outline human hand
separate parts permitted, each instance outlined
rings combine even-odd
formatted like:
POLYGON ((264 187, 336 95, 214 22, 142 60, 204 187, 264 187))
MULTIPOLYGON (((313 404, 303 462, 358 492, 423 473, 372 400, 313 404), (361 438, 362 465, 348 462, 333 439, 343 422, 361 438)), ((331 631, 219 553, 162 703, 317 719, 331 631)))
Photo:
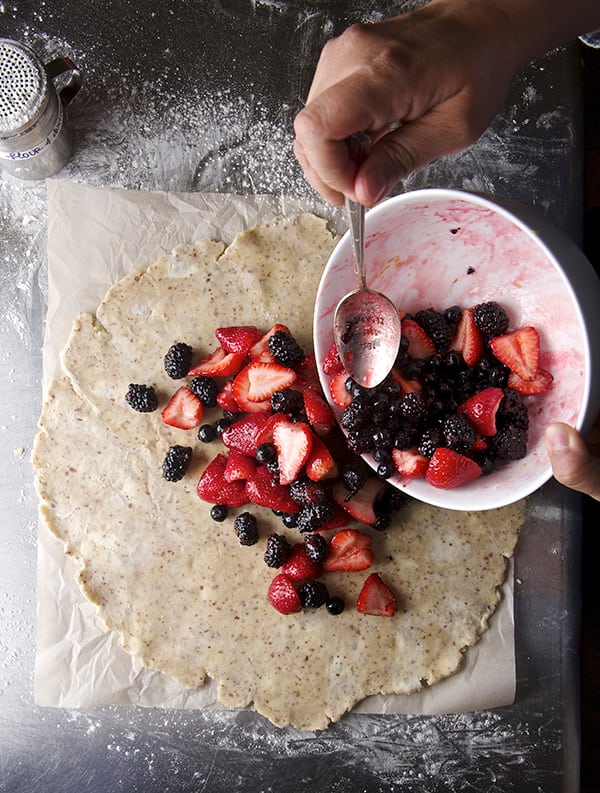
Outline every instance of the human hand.
POLYGON ((374 24, 353 26, 325 45, 318 63, 306 105, 295 119, 295 153, 313 187, 332 203, 342 204, 344 194, 371 207, 410 171, 440 156, 459 150, 476 141, 498 112, 518 64, 506 18, 495 8, 495 3, 433 0, 422 9, 374 24), (366 131, 375 142, 370 155, 359 168, 350 160, 344 139, 358 130, 366 131), (400 126, 390 132, 390 124, 400 126))
POLYGON ((600 445, 598 435, 600 435, 600 425, 598 421, 590 436, 589 446, 575 430, 565 423, 552 423, 546 430, 545 439, 553 471, 554 477, 565 486, 588 495, 596 500, 600 500, 600 445))

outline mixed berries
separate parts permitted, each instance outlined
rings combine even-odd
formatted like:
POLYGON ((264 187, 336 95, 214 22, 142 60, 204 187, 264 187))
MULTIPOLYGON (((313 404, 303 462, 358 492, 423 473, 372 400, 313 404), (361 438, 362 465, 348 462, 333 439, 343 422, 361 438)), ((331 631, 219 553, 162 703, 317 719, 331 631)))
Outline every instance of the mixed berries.
POLYGON ((403 317, 400 350, 392 372, 380 386, 369 390, 359 386, 346 373, 333 345, 323 362, 324 370, 330 377, 330 393, 333 401, 341 410, 340 423, 346 432, 348 445, 356 454, 372 454, 380 477, 384 479, 399 475, 408 479, 423 478, 436 488, 454 488, 490 472, 510 461, 526 456, 529 424, 526 398, 543 393, 552 384, 552 375, 540 366, 540 338, 535 328, 529 325, 509 331, 509 318, 502 306, 493 300, 470 308, 450 307, 443 312, 429 308, 403 317))
MULTIPOLYGON (((528 413, 526 399, 548 389, 553 376, 540 366, 540 337, 532 326, 509 330, 509 317, 499 304, 491 301, 469 308, 452 306, 443 311, 427 308, 403 317, 400 350, 392 372, 380 386, 366 390, 346 374, 334 344, 321 364, 329 380, 330 398, 340 408, 340 427, 321 389, 314 354, 306 354, 286 326, 276 323, 266 334, 253 326, 220 327, 215 331, 217 346, 197 363, 191 346, 177 341, 164 356, 164 369, 171 379, 180 381, 160 412, 164 424, 194 433, 204 445, 219 439, 225 447, 210 460, 196 484, 197 497, 211 504, 212 519, 223 522, 231 509, 241 509, 232 525, 240 546, 256 546, 261 536, 260 520, 248 507, 253 505, 270 509, 280 518, 286 533, 269 532, 262 561, 275 572, 267 593, 270 604, 283 614, 324 607, 332 616, 343 612, 346 605, 340 593, 329 591, 327 575, 342 571, 363 575, 376 562, 371 533, 388 529, 392 515, 406 503, 409 497, 386 481, 392 477, 423 478, 437 488, 457 487, 509 461, 522 458, 527 452, 528 413), (373 455, 376 471, 363 461, 364 454, 373 455), (220 415, 210 421, 207 412, 217 408, 220 415), (296 530, 297 541, 290 540, 290 530, 296 530)), ((396 595, 377 572, 369 572, 355 604, 361 613, 393 617, 398 607, 396 595)), ((184 478, 194 454, 190 444, 169 447, 162 466, 163 477, 170 482, 184 478)), ((130 407, 142 413, 157 410, 159 400, 152 386, 131 383, 125 398, 130 407)))
MULTIPOLYGON (((198 440, 207 445, 219 438, 225 448, 214 455, 195 484, 198 497, 211 504, 211 519, 221 523, 232 509, 241 510, 234 518, 233 531, 241 546, 256 546, 261 536, 260 518, 247 508, 252 505, 271 509, 281 520, 285 533, 270 531, 266 539, 263 563, 275 572, 267 597, 273 607, 284 614, 323 607, 332 615, 341 614, 347 605, 340 593, 331 591, 326 575, 338 571, 362 573, 375 563, 370 534, 347 526, 351 518, 377 531, 388 527, 393 513, 409 500, 372 471, 359 456, 350 451, 321 389, 314 355, 307 355, 285 325, 277 324, 264 334, 253 326, 220 327, 216 331, 217 347, 196 363, 191 346, 179 342, 171 346, 164 357, 164 368, 169 378, 179 381, 160 412, 164 424, 197 434, 198 440), (297 533, 296 541, 289 539, 291 529, 297 533), (218 417, 208 412, 218 408, 218 417)), ((191 445, 170 446, 162 466, 163 478, 176 482, 187 473, 193 454, 191 445)), ((363 596, 356 608, 366 614, 394 614, 384 582, 378 580, 367 585, 368 592, 382 591, 381 597, 363 596)), ((131 386, 126 400, 134 410, 158 409, 158 399, 151 385, 131 386)))

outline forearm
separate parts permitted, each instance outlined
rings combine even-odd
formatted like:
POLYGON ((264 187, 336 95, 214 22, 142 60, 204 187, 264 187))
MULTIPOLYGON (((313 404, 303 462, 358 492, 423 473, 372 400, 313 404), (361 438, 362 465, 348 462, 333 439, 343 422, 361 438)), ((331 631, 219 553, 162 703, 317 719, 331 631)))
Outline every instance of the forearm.
POLYGON ((532 60, 582 34, 600 29, 600 0, 431 0, 429 6, 444 6, 454 14, 458 13, 474 20, 474 28, 495 25, 503 37, 516 69, 522 69, 532 60))

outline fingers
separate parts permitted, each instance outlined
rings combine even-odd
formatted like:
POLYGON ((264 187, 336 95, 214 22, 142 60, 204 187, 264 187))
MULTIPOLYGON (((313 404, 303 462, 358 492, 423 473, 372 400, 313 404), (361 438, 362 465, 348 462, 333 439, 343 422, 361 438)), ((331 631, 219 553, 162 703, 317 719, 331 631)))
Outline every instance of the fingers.
POLYGON ((405 109, 390 102, 390 93, 376 89, 369 80, 356 78, 352 80, 342 80, 330 89, 326 89, 297 115, 294 125, 296 135, 294 151, 311 185, 328 200, 338 204, 342 203, 344 194, 356 200, 354 185, 357 167, 350 159, 345 141, 351 135, 360 130, 365 131, 376 141, 398 117, 404 113, 405 109))
POLYGON ((600 501, 600 459, 591 455, 587 445, 578 433, 571 427, 562 423, 554 423, 547 428, 545 436, 546 444, 555 478, 564 485, 575 490, 588 495, 595 499, 600 501))

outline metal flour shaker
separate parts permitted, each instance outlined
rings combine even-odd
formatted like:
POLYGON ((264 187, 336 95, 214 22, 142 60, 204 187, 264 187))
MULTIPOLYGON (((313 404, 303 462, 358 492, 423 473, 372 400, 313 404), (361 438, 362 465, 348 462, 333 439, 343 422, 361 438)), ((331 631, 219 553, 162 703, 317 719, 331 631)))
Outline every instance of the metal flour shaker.
POLYGON ((64 116, 64 109, 81 87, 81 75, 71 60, 61 56, 44 65, 34 51, 27 46, 9 39, 0 38, 0 168, 19 178, 29 180, 43 179, 60 171, 71 155, 72 141, 64 116), (69 77, 58 93, 53 82, 55 77, 69 71, 69 77))

